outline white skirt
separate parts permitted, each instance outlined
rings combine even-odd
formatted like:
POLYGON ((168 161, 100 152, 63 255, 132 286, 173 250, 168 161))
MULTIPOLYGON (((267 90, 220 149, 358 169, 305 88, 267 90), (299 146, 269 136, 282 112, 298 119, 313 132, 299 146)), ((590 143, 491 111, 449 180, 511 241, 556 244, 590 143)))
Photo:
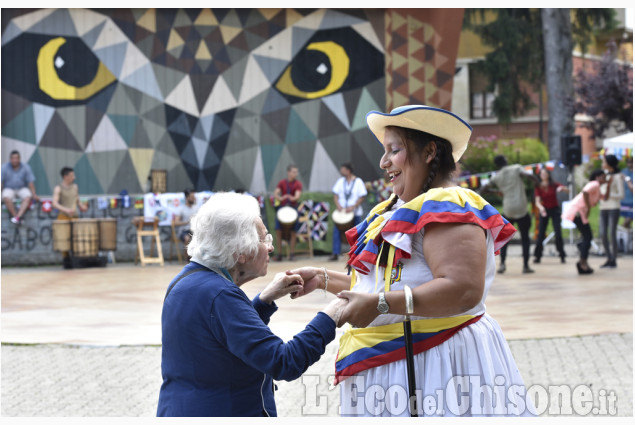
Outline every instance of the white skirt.
MULTIPOLYGON (((534 405, 526 394, 526 389, 507 343, 497 322, 486 313, 479 321, 462 329, 445 342, 415 356, 414 363, 416 382, 416 403, 419 416, 532 416, 536 415, 534 405)), ((363 371, 340 382, 341 416, 410 416, 409 398, 406 360, 401 360, 363 371)))

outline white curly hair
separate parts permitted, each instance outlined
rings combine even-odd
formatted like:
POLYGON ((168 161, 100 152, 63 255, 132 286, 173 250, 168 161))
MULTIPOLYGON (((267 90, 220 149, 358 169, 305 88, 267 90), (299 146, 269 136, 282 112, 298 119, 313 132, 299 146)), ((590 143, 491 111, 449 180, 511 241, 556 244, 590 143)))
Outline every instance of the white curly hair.
POLYGON ((256 254, 258 247, 259 237, 256 226, 257 220, 260 216, 260 210, 257 200, 249 195, 227 192, 218 192, 211 196, 192 217, 190 227, 193 236, 187 248, 188 255, 195 261, 207 267, 222 268, 230 269, 234 267, 240 254, 244 254, 248 259, 256 254))

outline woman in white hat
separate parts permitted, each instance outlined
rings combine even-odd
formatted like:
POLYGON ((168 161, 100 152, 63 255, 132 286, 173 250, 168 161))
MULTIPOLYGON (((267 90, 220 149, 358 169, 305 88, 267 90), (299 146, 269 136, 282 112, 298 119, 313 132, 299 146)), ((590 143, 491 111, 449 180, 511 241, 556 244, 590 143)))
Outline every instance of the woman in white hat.
POLYGON ((421 105, 410 105, 395 109, 389 114, 373 111, 367 114, 367 124, 385 150, 379 166, 388 173, 394 186, 393 196, 375 207, 363 222, 346 233, 351 247, 348 264, 353 275, 310 267, 294 270, 303 277, 305 285, 296 296, 327 286, 326 290, 350 301, 340 319, 353 325, 341 338, 336 367, 336 382, 341 382, 341 414, 348 416, 410 416, 406 357, 402 322, 406 313, 412 320, 414 374, 416 378, 418 416, 499 415, 531 415, 535 410, 525 391, 524 384, 499 325, 485 311, 485 298, 495 276, 495 253, 510 240, 515 230, 497 211, 475 192, 457 186, 451 179, 455 165, 467 147, 472 128, 456 115, 444 110, 421 105))

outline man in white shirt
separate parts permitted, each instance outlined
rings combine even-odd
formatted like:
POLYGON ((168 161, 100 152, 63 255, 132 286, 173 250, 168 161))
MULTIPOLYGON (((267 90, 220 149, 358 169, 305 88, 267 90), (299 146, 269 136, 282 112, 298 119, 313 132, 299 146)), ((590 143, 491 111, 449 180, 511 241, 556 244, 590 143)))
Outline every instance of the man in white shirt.
MULTIPOLYGON (((353 227, 362 221, 363 210, 361 206, 368 192, 362 180, 354 175, 352 166, 349 162, 341 165, 340 170, 342 177, 338 179, 333 187, 334 201, 337 211, 354 212, 353 227)), ((337 261, 338 257, 341 252, 341 239, 340 230, 334 225, 332 254, 329 261, 337 261)))
POLYGON ((192 190, 184 190, 185 202, 181 206, 177 214, 173 216, 175 226, 181 226, 178 232, 179 240, 180 238, 183 242, 186 247, 191 240, 190 221, 192 217, 197 211, 199 207, 196 201, 196 193, 192 190))

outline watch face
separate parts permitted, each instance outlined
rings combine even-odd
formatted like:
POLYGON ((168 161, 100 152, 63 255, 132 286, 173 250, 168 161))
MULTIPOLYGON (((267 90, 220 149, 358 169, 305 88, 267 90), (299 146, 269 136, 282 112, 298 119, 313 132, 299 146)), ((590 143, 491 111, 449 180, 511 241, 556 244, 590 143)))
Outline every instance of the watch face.
POLYGON ((389 306, 386 301, 383 293, 380 293, 379 298, 379 302, 377 308, 380 313, 383 314, 387 313, 389 309, 389 306))

